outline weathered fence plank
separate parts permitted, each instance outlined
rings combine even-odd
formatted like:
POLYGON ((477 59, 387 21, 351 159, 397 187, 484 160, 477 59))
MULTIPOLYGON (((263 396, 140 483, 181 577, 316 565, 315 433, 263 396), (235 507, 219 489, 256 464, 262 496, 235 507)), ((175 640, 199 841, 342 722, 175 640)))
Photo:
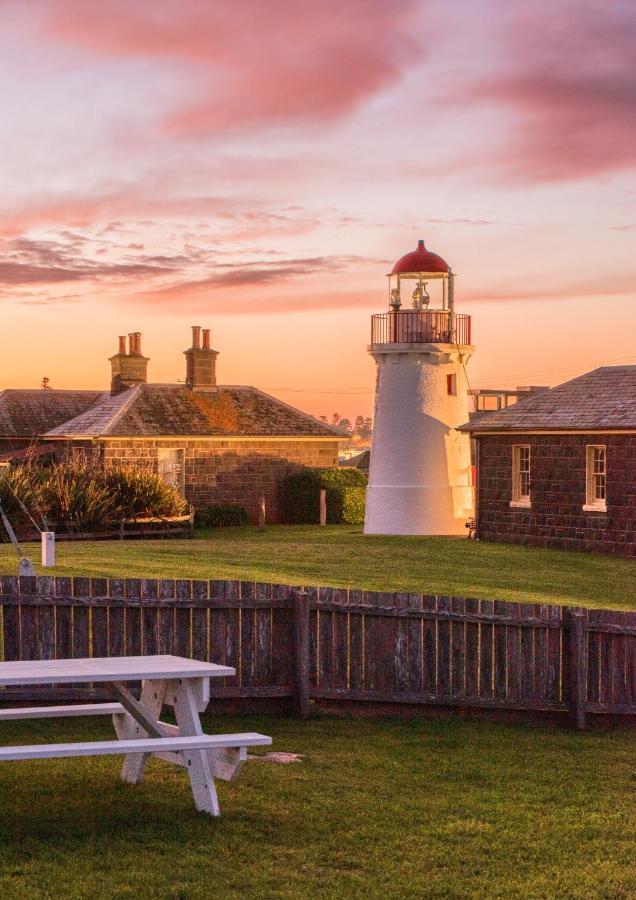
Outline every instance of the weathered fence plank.
POLYGON ((310 630, 309 603, 307 594, 301 591, 294 591, 293 596, 294 622, 294 645, 296 686, 296 708, 299 718, 305 718, 309 715, 310 707, 310 688, 309 655, 310 630))

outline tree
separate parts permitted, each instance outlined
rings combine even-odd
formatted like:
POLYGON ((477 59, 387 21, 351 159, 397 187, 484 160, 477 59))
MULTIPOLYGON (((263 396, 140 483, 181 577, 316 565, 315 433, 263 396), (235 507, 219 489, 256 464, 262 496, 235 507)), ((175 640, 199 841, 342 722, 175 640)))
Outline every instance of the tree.
POLYGON ((338 423, 338 427, 343 430, 350 432, 352 432, 352 426, 350 420, 347 418, 341 418, 338 423))

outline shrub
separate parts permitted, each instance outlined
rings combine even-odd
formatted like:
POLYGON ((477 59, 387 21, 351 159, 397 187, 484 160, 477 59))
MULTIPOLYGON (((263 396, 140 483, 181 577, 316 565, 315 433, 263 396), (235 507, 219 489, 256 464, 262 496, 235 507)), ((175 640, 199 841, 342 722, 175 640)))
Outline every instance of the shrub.
POLYGON ((320 489, 326 489, 327 518, 328 524, 360 524, 364 519, 366 476, 361 470, 354 468, 311 468, 289 476, 281 482, 279 493, 281 513, 284 521, 291 524, 314 524, 319 521, 320 489))
POLYGON ((22 465, 2 467, 0 471, 0 504, 5 512, 16 527, 28 526, 32 525, 28 515, 24 512, 24 507, 40 527, 44 524, 43 519, 45 515, 44 487, 46 479, 45 471, 40 467, 29 462, 22 465))
POLYGON ((63 461, 44 467, 31 463, 10 467, 0 473, 0 502, 16 527, 32 529, 32 524, 16 498, 20 500, 36 522, 43 525, 45 519, 59 529, 88 531, 111 526, 125 518, 152 516, 167 517, 184 513, 187 505, 177 490, 164 482, 158 474, 130 468, 107 472, 92 464, 78 453, 63 461))
POLYGON ((249 524, 249 517, 245 508, 239 505, 227 504, 222 505, 214 505, 197 510, 195 517, 195 525, 202 527, 220 527, 245 526, 249 524))
POLYGON ((342 489, 341 498, 342 503, 341 512, 341 521, 345 524, 363 524, 365 515, 366 491, 366 487, 347 487, 342 489))
POLYGON ((65 526, 72 530, 89 530, 106 526, 120 515, 120 510, 117 501, 109 488, 101 471, 80 458, 75 458, 54 464, 46 472, 43 490, 45 515, 54 522, 65 526))
POLYGON ((145 517, 149 516, 166 517, 182 515, 186 510, 187 506, 186 502, 178 490, 164 481, 158 474, 134 467, 128 467, 110 471, 105 476, 105 481, 122 518, 145 517))

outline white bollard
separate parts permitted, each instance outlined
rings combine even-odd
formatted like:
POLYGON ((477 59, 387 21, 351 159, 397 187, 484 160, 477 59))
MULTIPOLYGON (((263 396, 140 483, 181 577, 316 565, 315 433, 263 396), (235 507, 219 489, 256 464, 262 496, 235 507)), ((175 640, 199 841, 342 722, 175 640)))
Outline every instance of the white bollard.
POLYGON ((41 532, 41 562, 43 567, 55 567, 55 532, 41 532))
POLYGON ((260 530, 266 530, 266 504, 265 497, 261 497, 259 503, 259 507, 258 526, 260 530))

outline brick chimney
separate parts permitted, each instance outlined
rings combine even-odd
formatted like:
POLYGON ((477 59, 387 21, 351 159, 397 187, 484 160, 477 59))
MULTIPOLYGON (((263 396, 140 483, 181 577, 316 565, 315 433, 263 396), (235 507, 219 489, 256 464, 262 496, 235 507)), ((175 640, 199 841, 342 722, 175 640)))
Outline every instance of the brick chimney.
POLYGON ((210 329, 203 329, 199 326, 192 326, 192 346, 184 352, 186 357, 186 384, 191 390, 198 391, 213 390, 216 386, 216 359, 218 352, 210 347, 210 329))
POLYGON ((146 383, 147 379, 147 366, 149 359, 142 354, 141 347, 141 333, 136 332, 128 334, 128 339, 124 336, 119 336, 119 352, 110 358, 112 376, 111 377, 111 394, 116 394, 136 385, 146 383))

